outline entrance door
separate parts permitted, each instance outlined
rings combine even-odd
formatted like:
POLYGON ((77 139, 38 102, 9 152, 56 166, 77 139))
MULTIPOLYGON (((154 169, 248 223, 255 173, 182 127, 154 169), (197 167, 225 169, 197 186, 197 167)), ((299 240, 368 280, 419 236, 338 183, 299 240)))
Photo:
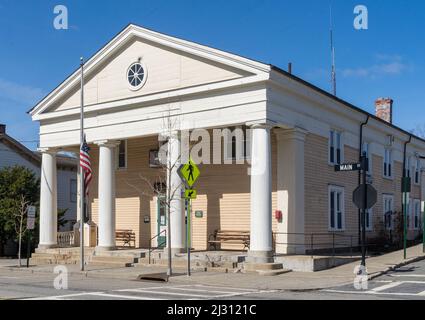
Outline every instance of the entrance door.
POLYGON ((165 196, 158 196, 157 203, 157 234, 159 235, 157 239, 157 246, 160 248, 164 248, 166 245, 166 235, 165 231, 167 227, 166 213, 165 196))

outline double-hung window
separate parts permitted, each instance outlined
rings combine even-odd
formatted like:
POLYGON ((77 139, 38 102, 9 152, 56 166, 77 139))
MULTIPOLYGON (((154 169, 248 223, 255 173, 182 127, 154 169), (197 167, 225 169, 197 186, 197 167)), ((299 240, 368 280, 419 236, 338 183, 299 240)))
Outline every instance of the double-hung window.
POLYGON ((338 165, 342 163, 343 161, 343 150, 342 133, 338 131, 334 130, 330 130, 329 141, 329 163, 332 165, 338 165))
POLYGON ((406 157, 405 170, 406 177, 412 178, 411 177, 411 157, 407 156, 409 157, 406 157))
POLYGON ((370 151, 370 145, 368 142, 364 142, 362 148, 362 155, 365 155, 367 159, 366 164, 367 162, 367 173, 371 174, 372 164, 372 157, 370 151))
POLYGON ((329 227, 330 231, 343 231, 345 227, 345 219, 344 196, 344 188, 335 186, 329 186, 329 227))
POLYGON ((420 180, 421 164, 420 158, 416 158, 415 163, 414 179, 414 183, 417 185, 421 184, 420 183, 420 180))
POLYGON ((383 169, 383 176, 387 178, 392 178, 393 176, 393 161, 392 150, 390 149, 385 149, 383 169))
POLYGON ((419 199, 415 199, 413 205, 413 216, 414 214, 412 221, 413 219, 413 229, 416 230, 420 229, 421 219, 420 220, 421 207, 421 203, 419 199))
POLYGON ((127 168, 127 140, 122 140, 117 148, 117 168, 122 170, 127 168))
POLYGON ((394 196, 392 195, 384 195, 383 198, 383 210, 384 208, 383 214, 383 218, 386 231, 387 230, 392 230, 393 228, 393 220, 394 200, 394 196))
POLYGON ((224 142, 225 147, 224 152, 224 158, 226 162, 232 162, 236 160, 236 163, 243 163, 251 158, 251 130, 244 126, 242 127, 233 127, 229 129, 224 129, 222 134, 224 138, 225 144, 224 142))

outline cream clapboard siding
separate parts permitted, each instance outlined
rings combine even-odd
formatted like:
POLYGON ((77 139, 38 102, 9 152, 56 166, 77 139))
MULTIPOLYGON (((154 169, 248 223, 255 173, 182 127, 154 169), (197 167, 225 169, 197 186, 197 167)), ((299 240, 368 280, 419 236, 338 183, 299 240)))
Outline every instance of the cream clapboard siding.
MULTIPOLYGON (((130 42, 101 65, 92 77, 86 80, 85 99, 87 105, 128 98, 198 85, 238 78, 249 74, 235 69, 180 52, 155 44, 138 39, 130 42), (138 61, 139 57, 147 70, 147 80, 142 89, 135 91, 129 90, 126 74, 128 69, 131 64, 138 61)), ((71 95, 57 103, 56 111, 78 107, 80 99, 79 89, 75 88, 71 95)))
MULTIPOLYGON (((311 242, 309 234, 326 234, 329 232, 328 191, 329 185, 344 187, 345 193, 345 231, 339 233, 342 235, 357 235, 357 211, 352 201, 352 194, 358 183, 357 173, 334 173, 334 167, 328 164, 328 139, 314 134, 308 134, 306 138, 305 149, 305 227, 307 250, 311 242)), ((344 157, 346 162, 356 162, 358 158, 358 151, 350 147, 345 146, 344 151, 344 157)), ((332 237, 324 236, 315 236, 315 242, 332 244, 332 237)), ((349 238, 343 238, 349 243, 349 238)), ((316 247, 315 245, 314 249, 318 249, 323 246, 316 247)), ((356 237, 353 241, 357 241, 356 237)), ((343 240, 340 237, 339 241, 343 240)))
MULTIPOLYGON (((197 250, 204 250, 208 249, 207 241, 209 236, 217 229, 226 230, 250 230, 250 179, 247 165, 237 165, 200 165, 201 175, 196 185, 198 192, 198 198, 192 202, 192 218, 193 248, 197 250), (203 218, 194 218, 197 210, 203 211, 203 218)), ((159 180, 164 181, 164 177, 159 178, 164 172, 160 169, 153 169, 149 167, 149 150, 157 149, 158 143, 156 137, 148 137, 128 140, 128 166, 126 170, 117 170, 116 175, 116 229, 132 229, 136 234, 136 246, 147 248, 151 238, 157 235, 157 199, 144 179, 148 179, 152 184, 159 180), (150 216, 150 224, 145 224, 144 219, 146 215, 150 216)), ((92 163, 94 171, 94 179, 91 188, 91 207, 93 220, 98 224, 98 201, 97 197, 98 161, 98 147, 91 145, 92 163)), ((276 143, 273 137, 272 159, 273 175, 273 213, 276 208, 276 143)), ((231 249, 240 250, 244 247, 238 245, 223 246, 223 249, 231 249)), ((277 229, 276 221, 273 217, 273 231, 277 229)), ((151 245, 156 245, 157 241, 153 241, 151 245)))
MULTIPOLYGON (((316 233, 328 233, 329 220, 328 199, 328 186, 332 185, 344 187, 345 193, 345 219, 346 227, 344 232, 338 232, 343 236, 349 236, 353 234, 354 244, 358 243, 358 210, 354 205, 352 201, 352 194, 358 183, 358 173, 335 173, 333 166, 328 165, 328 139, 314 134, 308 134, 306 139, 305 150, 305 213, 306 217, 305 230, 305 234, 316 233)), ((372 225, 373 229, 366 234, 371 242, 378 236, 382 227, 384 210, 383 207, 383 194, 389 194, 394 196, 394 210, 401 213, 401 189, 402 163, 394 160, 393 174, 393 179, 387 179, 383 177, 383 157, 373 154, 372 163, 372 172, 373 186, 378 192, 378 197, 377 202, 372 211, 372 225)), ((345 162, 358 162, 358 150, 345 146, 345 162)), ((411 199, 420 199, 420 186, 412 186, 411 199)), ((409 230, 409 238, 417 235, 418 231, 409 230)), ((310 237, 306 235, 306 243, 310 244, 310 237)), ((325 236, 317 237, 318 240, 325 239, 325 236)), ((349 238, 344 238, 344 242, 348 243, 349 238)))

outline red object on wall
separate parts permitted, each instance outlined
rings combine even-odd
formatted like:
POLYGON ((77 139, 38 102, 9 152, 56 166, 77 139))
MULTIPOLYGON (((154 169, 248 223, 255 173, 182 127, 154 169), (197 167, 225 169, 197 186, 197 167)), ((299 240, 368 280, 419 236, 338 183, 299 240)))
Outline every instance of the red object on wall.
POLYGON ((275 213, 275 218, 278 222, 282 222, 283 216, 282 211, 278 210, 276 210, 275 213))

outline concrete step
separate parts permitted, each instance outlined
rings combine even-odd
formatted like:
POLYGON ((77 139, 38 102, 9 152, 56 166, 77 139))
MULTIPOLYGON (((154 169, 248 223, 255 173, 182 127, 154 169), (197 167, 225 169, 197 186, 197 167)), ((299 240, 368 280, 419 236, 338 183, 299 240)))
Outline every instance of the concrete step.
POLYGON ((282 269, 280 270, 259 270, 255 271, 260 275, 263 276, 275 276, 287 273, 292 272, 292 270, 282 269))
POLYGON ((97 254, 95 252, 95 256, 110 257, 116 258, 115 257, 120 258, 118 257, 127 258, 134 258, 139 259, 137 258, 142 258, 146 257, 147 253, 148 252, 142 251, 128 251, 125 250, 121 251, 107 251, 101 252, 97 254))
POLYGON ((249 271, 264 271, 281 270, 284 268, 283 267, 282 263, 244 263, 243 266, 244 270, 249 271))
POLYGON ((30 265, 71 265, 78 264, 79 262, 79 260, 64 260, 58 259, 40 258, 30 258, 30 265))
POLYGON ((133 267, 134 265, 134 263, 127 262, 113 261, 101 261, 91 260, 88 264, 92 266, 96 266, 115 267, 119 267, 117 268, 124 267, 133 267))
POLYGON ((136 263, 138 262, 138 258, 132 257, 124 257, 116 256, 118 257, 110 256, 105 256, 101 255, 103 256, 93 256, 91 260, 93 262, 99 262, 110 263, 108 262, 117 263, 127 263, 131 264, 136 263))

